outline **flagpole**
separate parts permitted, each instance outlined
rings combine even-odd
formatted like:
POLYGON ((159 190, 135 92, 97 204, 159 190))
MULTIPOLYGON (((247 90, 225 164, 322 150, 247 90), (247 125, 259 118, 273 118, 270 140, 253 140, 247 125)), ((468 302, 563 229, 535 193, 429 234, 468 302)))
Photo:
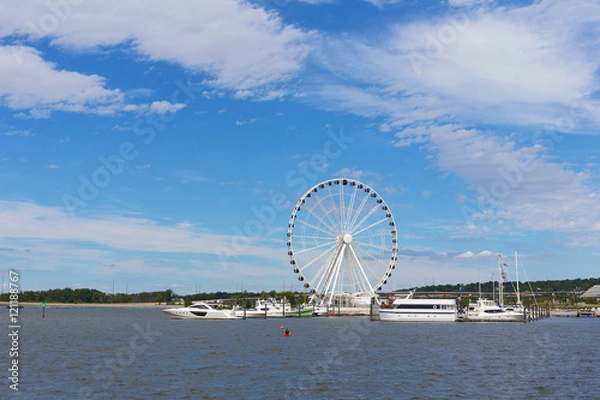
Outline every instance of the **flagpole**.
POLYGON ((499 272, 498 287, 499 285, 498 292, 499 290, 498 296, 500 308, 504 306, 503 301, 503 281, 502 283, 503 275, 503 271, 502 264, 501 255, 499 252, 498 259, 498 266, 499 272))
POLYGON ((521 305, 520 293, 519 284, 519 279, 518 260, 517 252, 515 249, 515 258, 516 278, 516 283, 517 301, 517 305, 521 305))

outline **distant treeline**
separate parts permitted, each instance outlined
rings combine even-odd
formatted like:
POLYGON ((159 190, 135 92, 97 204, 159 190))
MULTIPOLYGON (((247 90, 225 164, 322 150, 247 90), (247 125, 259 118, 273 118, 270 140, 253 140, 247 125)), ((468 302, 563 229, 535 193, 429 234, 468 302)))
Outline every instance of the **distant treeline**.
MULTIPOLYGON (((520 282, 521 291, 530 291, 530 286, 533 291, 549 293, 550 292, 562 293, 569 292, 584 292, 595 285, 600 284, 600 278, 594 278, 582 279, 581 278, 569 280, 548 280, 542 281, 520 282)), ((421 292, 458 292, 477 293, 479 290, 479 285, 481 285, 481 292, 493 292, 493 286, 497 282, 487 281, 489 282, 449 285, 433 285, 417 287, 417 290, 421 292)), ((516 281, 506 281, 503 285, 507 288, 512 285, 516 286, 516 281)), ((401 290, 415 289, 413 288, 405 288, 401 290)))
MULTIPOLYGON (((285 296, 292 305, 296 305, 296 299, 303 296, 302 294, 290 292, 278 292, 274 291, 257 293, 253 292, 222 292, 198 293, 191 295, 180 295, 176 294, 170 289, 163 291, 128 294, 124 293, 108 294, 95 289, 76 289, 67 288, 63 289, 54 289, 42 291, 24 291, 19 293, 19 302, 30 302, 63 303, 75 304, 76 303, 97 303, 101 304, 120 303, 171 303, 181 299, 188 302, 199 300, 203 300, 214 301, 224 299, 234 299, 237 304, 247 304, 251 306, 256 298, 266 299, 270 297, 280 299, 285 296)), ((0 301, 9 302, 9 293, 5 293, 0 296, 0 301)))
MULTIPOLYGON (((145 302, 167 303, 172 301, 175 296, 171 289, 155 292, 145 292, 134 294, 127 294, 123 293, 111 294, 104 293, 95 289, 76 289, 66 288, 64 289, 54 289, 43 291, 24 291, 19 294, 19 302, 35 302, 58 303, 124 303, 145 302)), ((4 293, 0 298, 1 301, 9 301, 9 293, 4 293)))
MULTIPOLYGON (((129 294, 123 293, 109 294, 93 289, 76 289, 67 288, 41 291, 25 291, 19 293, 19 302, 75 303, 171 303, 182 298, 187 302, 198 300, 207 300, 211 301, 223 299, 233 299, 235 303, 251 305, 255 299, 260 298, 265 299, 270 297, 280 299, 284 297, 293 305, 306 301, 306 294, 292 291, 280 292, 273 291, 267 292, 207 292, 188 295, 178 295, 170 289, 162 291, 129 294)), ((520 283, 522 292, 532 290, 537 292, 554 293, 581 293, 600 283, 600 278, 542 281, 535 281, 527 283, 520 283)), ((468 284, 444 285, 430 285, 416 288, 420 292, 459 292, 476 294, 479 290, 479 283, 470 283, 468 284)), ((489 293, 493 291, 494 282, 481 283, 481 291, 489 293)), ((0 301, 9 302, 9 293, 3 293, 0 297, 0 301)), ((506 290, 516 282, 505 282, 506 290)), ((396 291, 414 289, 414 288, 403 288, 396 291)))

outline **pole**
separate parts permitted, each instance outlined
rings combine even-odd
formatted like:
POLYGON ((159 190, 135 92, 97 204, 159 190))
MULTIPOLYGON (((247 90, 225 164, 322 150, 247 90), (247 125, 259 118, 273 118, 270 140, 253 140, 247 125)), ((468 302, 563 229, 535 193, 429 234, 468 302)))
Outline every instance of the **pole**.
POLYGON ((515 259, 516 277, 516 281, 517 301, 517 305, 521 305, 520 292, 519 283, 519 279, 518 260, 517 252, 515 249, 515 259))
POLYGON ((498 275, 499 273, 498 280, 498 302, 501 308, 502 307, 504 306, 503 300, 504 302, 503 295, 503 269, 501 255, 500 253, 498 256, 498 275))

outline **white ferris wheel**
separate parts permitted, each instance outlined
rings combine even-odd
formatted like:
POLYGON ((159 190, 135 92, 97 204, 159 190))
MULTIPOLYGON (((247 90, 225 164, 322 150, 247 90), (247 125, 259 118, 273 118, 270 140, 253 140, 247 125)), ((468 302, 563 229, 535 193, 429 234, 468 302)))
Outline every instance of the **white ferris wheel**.
POLYGON ((288 224, 287 245, 291 264, 305 288, 310 290, 312 301, 320 305, 331 305, 335 300, 344 296, 351 296, 372 299, 387 281, 396 264, 398 247, 396 225, 390 209, 381 196, 369 186, 356 180, 341 178, 322 182, 309 189, 298 201, 293 210, 288 224))

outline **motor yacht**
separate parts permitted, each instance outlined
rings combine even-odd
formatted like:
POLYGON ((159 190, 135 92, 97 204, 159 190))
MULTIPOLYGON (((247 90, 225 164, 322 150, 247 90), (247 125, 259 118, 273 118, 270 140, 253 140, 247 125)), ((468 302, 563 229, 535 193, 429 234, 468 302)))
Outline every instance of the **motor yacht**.
POLYGON ((215 303, 196 302, 186 307, 172 308, 164 309, 163 312, 170 316, 175 318, 188 319, 221 320, 230 320, 239 318, 234 311, 222 308, 221 304, 215 303))

